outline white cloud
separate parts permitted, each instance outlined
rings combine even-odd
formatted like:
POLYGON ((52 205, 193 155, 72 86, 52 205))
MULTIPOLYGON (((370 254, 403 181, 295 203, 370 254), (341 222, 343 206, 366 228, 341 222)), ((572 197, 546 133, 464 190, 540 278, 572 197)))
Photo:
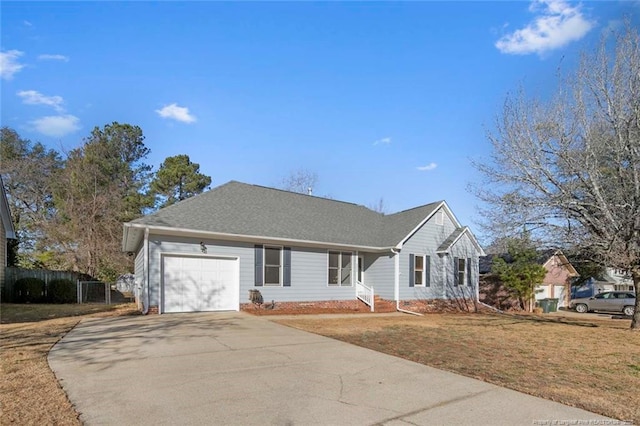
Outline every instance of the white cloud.
POLYGON ((67 62, 69 61, 69 57, 59 54, 42 54, 38 56, 38 60, 51 60, 67 62))
POLYGON ((175 120, 186 123, 192 123, 196 121, 196 117, 190 114, 188 107, 181 107, 174 103, 169 105, 165 106, 161 109, 155 111, 160 117, 175 120))
POLYGON ((37 132, 53 137, 61 137, 74 132, 80 129, 80 119, 72 115, 58 115, 56 116, 46 116, 35 120, 31 122, 37 132))
POLYGON ((56 111, 60 112, 64 111, 62 105, 64 101, 62 97, 58 96, 46 96, 34 90, 30 90, 26 91, 21 91, 16 94, 22 98, 24 104, 35 105, 45 105, 53 107, 56 111))
POLYGON ((564 46, 583 37, 594 27, 595 23, 584 16, 581 10, 581 5, 571 6, 563 0, 534 0, 529 7, 530 11, 539 15, 525 27, 504 36, 497 41, 495 45, 501 53, 512 54, 527 54, 536 53, 541 54, 564 46))
POLYGON ((392 141, 393 140, 389 137, 387 137, 374 141, 373 145, 380 145, 382 144, 387 145, 391 143, 392 141))
POLYGON ((30 27, 34 26, 33 25, 30 21, 24 20, 23 21, 24 26, 30 27))
POLYGON ((424 166, 421 166, 417 167, 417 170, 422 171, 430 171, 435 169, 436 167, 437 169, 437 164, 434 162, 432 162, 424 166))
POLYGON ((21 70, 25 65, 19 63, 19 59, 23 54, 23 52, 16 50, 10 50, 5 52, 0 52, 0 76, 2 79, 11 80, 15 74, 21 70))

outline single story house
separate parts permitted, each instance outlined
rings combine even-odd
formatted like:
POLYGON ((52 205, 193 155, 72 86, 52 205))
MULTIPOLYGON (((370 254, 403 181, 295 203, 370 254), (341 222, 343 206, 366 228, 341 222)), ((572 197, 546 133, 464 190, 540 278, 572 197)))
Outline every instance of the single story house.
POLYGON ((237 310, 249 308, 257 290, 264 301, 277 305, 307 303, 348 305, 373 304, 375 296, 409 309, 422 302, 433 300, 456 300, 461 297, 478 300, 478 258, 485 253, 469 228, 461 226, 445 201, 436 202, 393 214, 385 215, 356 204, 232 181, 211 190, 124 224, 122 249, 135 255, 135 276, 138 298, 145 312, 179 312, 237 310))
POLYGON ((7 266, 7 254, 8 249, 7 242, 8 239, 15 239, 16 237, 10 210, 4 185, 1 176, 0 179, 0 288, 4 288, 5 280, 5 269, 7 266))

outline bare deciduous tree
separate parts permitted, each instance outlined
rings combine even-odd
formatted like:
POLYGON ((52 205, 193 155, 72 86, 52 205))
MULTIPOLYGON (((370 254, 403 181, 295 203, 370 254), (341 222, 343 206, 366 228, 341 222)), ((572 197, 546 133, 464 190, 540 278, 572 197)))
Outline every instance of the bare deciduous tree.
POLYGON ((369 205, 368 207, 369 209, 382 214, 386 214, 387 210, 384 201, 384 200, 381 196, 376 202, 369 205))
POLYGON ((112 280, 130 268, 130 260, 121 250, 122 222, 141 216, 144 209, 150 206, 151 198, 140 192, 148 184, 148 166, 143 162, 149 152, 143 141, 142 131, 139 127, 115 122, 102 128, 95 128, 82 146, 69 152, 63 169, 58 173, 53 192, 56 209, 55 220, 51 222, 48 237, 57 250, 58 257, 66 268, 81 272, 106 280, 112 280))
POLYGON ((508 234, 515 235, 523 226, 560 246, 578 246, 590 258, 601 264, 630 271, 636 290, 636 307, 630 328, 640 330, 640 44, 638 32, 628 23, 623 31, 604 37, 598 49, 594 53, 584 54, 577 71, 561 81, 560 88, 552 100, 545 103, 529 98, 522 92, 508 98, 497 124, 497 129, 488 135, 493 148, 492 161, 475 165, 487 179, 473 189, 489 207, 485 212, 488 224, 508 234))
POLYGON ((317 183, 318 179, 317 173, 304 169, 298 169, 290 172, 290 174, 281 180, 280 188, 289 191, 306 194, 312 193, 317 183))
POLYGON ((54 214, 52 191, 52 187, 56 174, 62 166, 62 161, 59 154, 54 150, 48 149, 40 143, 33 143, 29 140, 21 138, 16 131, 7 127, 1 127, 0 132, 0 173, 4 179, 11 211, 18 237, 18 241, 9 243, 9 265, 17 264, 24 267, 34 267, 47 266, 43 254, 48 249, 44 245, 45 226, 54 214))

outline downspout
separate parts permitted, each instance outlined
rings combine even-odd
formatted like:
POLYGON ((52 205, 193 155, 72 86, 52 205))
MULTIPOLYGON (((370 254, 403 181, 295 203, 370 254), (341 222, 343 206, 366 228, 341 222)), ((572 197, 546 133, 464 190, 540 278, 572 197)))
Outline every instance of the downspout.
POLYGON ((148 226, 145 230, 143 245, 143 251, 144 261, 143 265, 144 269, 144 282, 143 284, 146 288, 146 303, 143 309, 143 315, 148 314, 149 310, 150 300, 149 281, 150 283, 149 274, 149 246, 148 244, 149 230, 148 226))
POLYGON ((494 311, 498 313, 502 314, 506 313, 504 311, 499 309, 492 306, 479 301, 478 300, 478 304, 479 304, 494 311))
POLYGON ((476 278, 474 279, 474 283, 476 283, 476 300, 479 304, 480 303, 479 294, 480 279, 479 266, 479 257, 478 259, 477 268, 474 268, 474 272, 476 273, 476 278))
POLYGON ((400 294, 399 296, 400 271, 400 265, 399 252, 396 248, 391 248, 391 251, 394 255, 394 295, 396 302, 396 311, 400 312, 419 316, 423 316, 423 314, 406 310, 400 308, 399 303, 400 294))

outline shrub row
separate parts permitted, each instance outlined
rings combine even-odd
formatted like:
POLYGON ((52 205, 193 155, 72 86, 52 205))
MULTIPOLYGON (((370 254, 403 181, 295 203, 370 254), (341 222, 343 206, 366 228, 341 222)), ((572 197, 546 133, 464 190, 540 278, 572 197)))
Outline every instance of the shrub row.
POLYGON ((59 279, 51 280, 46 287, 44 281, 38 278, 23 278, 16 281, 14 286, 15 302, 18 303, 75 303, 77 298, 75 283, 67 279, 59 279))

